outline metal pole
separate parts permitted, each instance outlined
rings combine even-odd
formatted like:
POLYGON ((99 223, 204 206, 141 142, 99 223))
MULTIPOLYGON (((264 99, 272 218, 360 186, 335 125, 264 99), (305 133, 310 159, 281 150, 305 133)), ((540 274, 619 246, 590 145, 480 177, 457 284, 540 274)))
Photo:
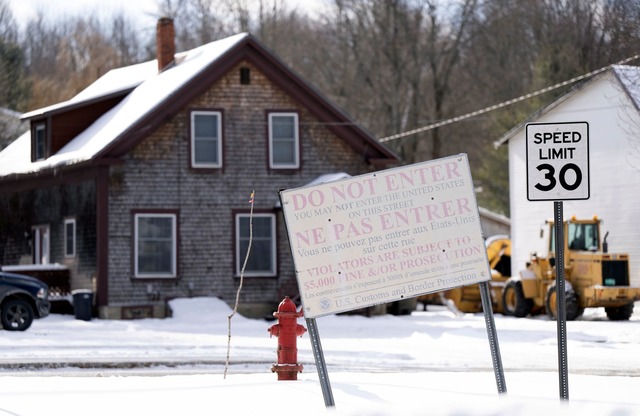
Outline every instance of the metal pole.
POLYGON ((480 288, 481 298, 484 314, 491 353, 493 366, 498 392, 502 394, 506 392, 506 386, 503 367, 500 352, 498 340, 490 297, 489 282, 486 281, 479 284, 480 288))
MULTIPOLYGON (((334 407, 335 403, 329 379, 320 339, 315 318, 305 318, 310 338, 318 375, 326 407, 334 407)), ((284 208, 284 202, 282 196, 284 189, 280 189, 278 193, 281 206, 284 208)), ((290 235, 286 229, 287 227, 286 215, 285 217, 285 230, 287 235, 290 235)))
POLYGON ((564 270, 564 233, 563 210, 563 201, 554 201, 554 220, 555 236, 556 276, 557 322, 558 356, 559 382, 560 398, 563 400, 569 400, 568 389, 567 343, 566 324, 566 308, 564 270))
POLYGON ((326 407, 334 407, 335 405, 329 378, 323 353, 315 318, 305 318, 307 323, 308 331, 311 339, 313 352, 315 360, 320 383, 326 407))

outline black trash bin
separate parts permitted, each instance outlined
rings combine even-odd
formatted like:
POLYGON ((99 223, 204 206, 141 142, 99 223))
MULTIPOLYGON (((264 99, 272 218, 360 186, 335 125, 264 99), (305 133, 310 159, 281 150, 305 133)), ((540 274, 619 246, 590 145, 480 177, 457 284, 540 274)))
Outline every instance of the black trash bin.
POLYGON ((91 320, 92 315, 93 295, 92 290, 80 289, 72 291, 73 303, 74 311, 76 319, 88 321, 91 320))

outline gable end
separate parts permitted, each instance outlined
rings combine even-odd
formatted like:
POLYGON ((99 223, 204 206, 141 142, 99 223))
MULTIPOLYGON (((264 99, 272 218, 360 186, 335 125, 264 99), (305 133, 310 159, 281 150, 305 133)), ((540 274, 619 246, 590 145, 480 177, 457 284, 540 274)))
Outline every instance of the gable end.
POLYGON ((248 36, 225 53, 199 73, 194 76, 179 89, 130 127, 108 146, 99 153, 96 157, 121 157, 133 149, 139 142, 159 128, 162 124, 187 107, 193 100, 244 60, 250 62, 277 86, 307 109, 322 122, 327 122, 329 129, 348 143, 353 149, 370 163, 374 160, 379 167, 381 161, 388 161, 384 164, 396 163, 400 158, 389 149, 381 144, 361 128, 351 122, 343 112, 337 108, 318 92, 296 75, 278 59, 271 54, 252 37, 248 36))

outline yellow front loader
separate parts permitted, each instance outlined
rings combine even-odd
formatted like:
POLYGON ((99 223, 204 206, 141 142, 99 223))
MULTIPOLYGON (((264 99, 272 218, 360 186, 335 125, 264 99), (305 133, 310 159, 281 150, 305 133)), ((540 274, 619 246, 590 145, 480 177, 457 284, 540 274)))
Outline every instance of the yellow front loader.
MULTIPOLYGON (((511 241, 509 237, 505 235, 496 235, 486 239, 485 244, 489 263, 492 275, 492 279, 490 282, 490 289, 493 311, 498 313, 502 313, 502 293, 505 283, 510 276, 511 266, 511 241)), ((482 305, 479 284, 464 286, 433 294, 427 295, 418 299, 418 301, 426 303, 430 301, 437 301, 436 297, 440 297, 439 301, 447 306, 456 313, 473 313, 482 312, 482 305)))
MULTIPOLYGON (((609 253, 606 240, 608 232, 601 241, 600 234, 601 219, 595 217, 591 219, 573 219, 564 222, 565 293, 566 319, 573 320, 580 316, 587 307, 603 307, 610 320, 629 320, 633 312, 634 302, 640 299, 640 288, 630 286, 629 263, 629 255, 625 253, 609 253)), ((552 320, 557 317, 554 221, 546 221, 547 251, 544 255, 532 254, 525 270, 517 277, 507 279, 502 295, 503 314, 519 317, 545 312, 552 320)))

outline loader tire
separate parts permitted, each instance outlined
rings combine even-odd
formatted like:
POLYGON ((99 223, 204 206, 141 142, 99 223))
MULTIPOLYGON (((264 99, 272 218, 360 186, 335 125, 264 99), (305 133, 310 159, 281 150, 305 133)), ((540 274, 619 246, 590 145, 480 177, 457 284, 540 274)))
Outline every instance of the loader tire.
POLYGON ((521 282, 513 280, 509 280, 505 286, 502 295, 502 306, 503 314, 508 316, 523 317, 527 316, 531 312, 533 305, 532 300, 525 298, 521 282))
MULTIPOLYGON (((567 321, 572 321, 582 315, 584 309, 580 307, 578 296, 573 290, 565 290, 565 316, 567 321)), ((548 317, 552 320, 557 320, 557 302, 556 285, 552 284, 548 289, 545 298, 545 310, 548 317)))
POLYGON ((613 321, 618 321, 629 320, 633 313, 634 303, 632 302, 625 305, 618 307, 606 307, 605 310, 608 318, 613 321))

